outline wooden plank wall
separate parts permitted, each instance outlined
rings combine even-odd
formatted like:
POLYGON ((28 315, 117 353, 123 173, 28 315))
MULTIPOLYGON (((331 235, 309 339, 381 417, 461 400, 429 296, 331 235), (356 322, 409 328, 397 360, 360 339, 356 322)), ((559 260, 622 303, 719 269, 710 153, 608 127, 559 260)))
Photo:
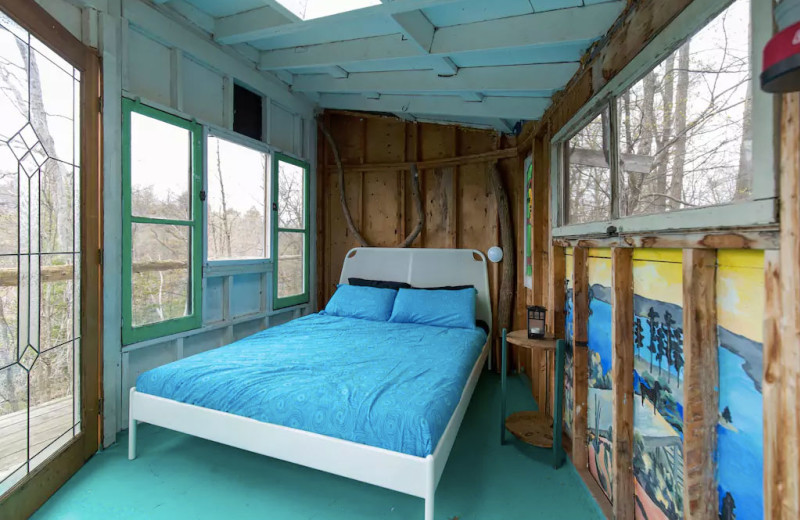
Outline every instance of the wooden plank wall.
MULTIPOLYGON (((516 146, 514 139, 500 136, 494 132, 454 126, 407 122, 398 118, 327 110, 321 117, 333 136, 345 165, 346 199, 355 224, 368 242, 375 246, 396 247, 418 223, 408 171, 382 170, 359 171, 348 166, 354 164, 372 165, 391 162, 422 161, 478 154, 516 146)), ((489 180, 490 161, 420 170, 420 186, 426 225, 412 247, 445 248, 475 248, 485 253, 489 247, 500 244, 497 205, 489 180)), ((338 174, 330 148, 320 135, 318 155, 318 271, 317 302, 322 309, 336 288, 346 252, 359 245, 347 228, 339 199, 338 174)), ((524 191, 522 161, 515 157, 500 160, 500 169, 512 206, 514 232, 518 243, 522 243, 524 191)), ((522 270, 518 269, 516 294, 521 295, 514 304, 513 328, 524 328, 525 302, 522 270)), ((489 264, 492 307, 496 310, 500 272, 496 264, 489 264)))

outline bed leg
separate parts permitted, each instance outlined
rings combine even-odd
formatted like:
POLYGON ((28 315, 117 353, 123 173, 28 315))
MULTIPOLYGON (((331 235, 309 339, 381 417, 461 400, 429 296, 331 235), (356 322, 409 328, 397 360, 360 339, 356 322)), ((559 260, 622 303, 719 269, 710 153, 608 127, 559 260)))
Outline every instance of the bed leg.
POLYGON ((434 502, 436 487, 435 468, 432 455, 428 455, 426 458, 428 463, 425 504, 425 520, 434 520, 434 502))
POLYGON ((128 456, 129 460, 134 460, 136 457, 137 426, 138 421, 133 418, 133 400, 135 388, 130 391, 129 410, 129 419, 128 442, 128 456))

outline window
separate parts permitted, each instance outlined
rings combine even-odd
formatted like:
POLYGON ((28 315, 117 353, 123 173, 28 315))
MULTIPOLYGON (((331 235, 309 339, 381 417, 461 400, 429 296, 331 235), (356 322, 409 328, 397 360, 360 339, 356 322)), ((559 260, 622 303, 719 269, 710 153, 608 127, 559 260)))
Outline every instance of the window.
POLYGON ((202 245, 200 190, 202 178, 201 126, 126 99, 123 104, 123 340, 125 344, 197 328, 201 324, 200 288, 202 245))
POLYGON ((609 119, 607 110, 600 114, 565 144, 565 162, 568 174, 567 183, 570 196, 566 222, 573 224, 608 220, 611 216, 611 170, 609 166, 609 119))
POLYGON ((277 309, 309 302, 309 224, 308 220, 309 172, 308 164, 277 153, 274 160, 273 224, 274 228, 273 257, 276 263, 273 270, 273 308, 277 309))
POLYGON ((207 255, 208 261, 269 258, 269 228, 265 209, 269 188, 269 157, 267 153, 247 147, 210 135, 207 141, 207 255))
MULTIPOLYGON (((579 130, 561 141, 561 168, 563 192, 562 227, 619 220, 619 230, 652 229, 666 226, 664 221, 631 218, 755 201, 754 186, 758 180, 753 169, 753 98, 750 38, 750 0, 737 0, 675 49, 636 81, 613 88, 602 104, 579 130)), ((686 227, 759 224, 763 221, 743 221, 750 212, 740 209, 725 212, 726 218, 698 219, 695 211, 684 218, 670 220, 670 227, 686 227)), ((603 229, 581 226, 581 232, 603 229)))

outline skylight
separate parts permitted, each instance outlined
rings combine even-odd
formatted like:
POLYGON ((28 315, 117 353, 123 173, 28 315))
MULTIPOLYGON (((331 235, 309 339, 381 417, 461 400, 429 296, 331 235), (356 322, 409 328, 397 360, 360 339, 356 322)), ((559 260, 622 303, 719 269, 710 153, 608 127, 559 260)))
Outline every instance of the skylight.
POLYGON ((282 5, 303 20, 307 20, 314 19, 372 6, 381 4, 381 0, 276 0, 282 5))

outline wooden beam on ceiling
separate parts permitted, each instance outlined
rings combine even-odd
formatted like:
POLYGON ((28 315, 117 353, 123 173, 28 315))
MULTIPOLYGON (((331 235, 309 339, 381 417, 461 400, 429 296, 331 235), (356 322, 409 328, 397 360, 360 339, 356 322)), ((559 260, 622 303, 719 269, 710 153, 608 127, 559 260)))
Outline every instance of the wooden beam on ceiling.
POLYGON ((429 53, 433 42, 434 34, 436 29, 430 21, 425 16, 421 10, 415 10, 401 13, 396 13, 391 15, 392 19, 397 23, 403 35, 418 46, 423 53, 429 53))
POLYGON ((215 35, 216 40, 222 43, 239 43, 302 33, 317 35, 324 33, 325 27, 350 22, 369 24, 371 20, 376 20, 388 19, 394 15, 457 2, 462 0, 405 0, 401 2, 391 2, 366 8, 349 11, 325 17, 278 26, 254 28, 248 23, 247 16, 259 16, 259 10, 272 8, 264 7, 231 16, 231 21, 224 31, 215 35), (237 27, 237 21, 241 23, 241 28, 237 27))
POLYGON ((383 95, 378 99, 366 99, 361 95, 339 94, 321 94, 319 105, 323 108, 347 110, 392 113, 397 112, 406 112, 414 114, 447 115, 455 116, 517 119, 538 119, 551 102, 548 98, 498 97, 487 97, 481 103, 467 102, 456 96, 417 96, 383 95))
MULTIPOLYGON (((583 7, 544 12, 436 29, 429 54, 445 56, 475 51, 530 47, 532 52, 539 46, 550 48, 563 43, 584 42, 588 44, 604 34, 623 10, 626 2, 617 1, 583 7)), ((346 63, 414 57, 424 55, 417 43, 397 35, 387 35, 261 52, 260 68, 266 70, 341 65, 346 63)))
POLYGON ((309 91, 331 93, 358 93, 376 91, 384 94, 410 92, 420 93, 445 91, 470 93, 479 92, 488 94, 494 91, 518 92, 541 92, 543 97, 548 97, 566 84, 578 68, 578 63, 545 64, 466 68, 459 71, 456 76, 438 77, 425 70, 357 73, 352 73, 341 79, 320 74, 299 75, 295 77, 294 90, 301 92, 309 91))
POLYGON ((228 44, 241 43, 247 39, 230 40, 226 40, 220 36, 234 32, 236 32, 245 36, 265 29, 293 23, 296 22, 284 14, 268 6, 225 17, 217 18, 214 25, 214 34, 217 41, 228 44))

